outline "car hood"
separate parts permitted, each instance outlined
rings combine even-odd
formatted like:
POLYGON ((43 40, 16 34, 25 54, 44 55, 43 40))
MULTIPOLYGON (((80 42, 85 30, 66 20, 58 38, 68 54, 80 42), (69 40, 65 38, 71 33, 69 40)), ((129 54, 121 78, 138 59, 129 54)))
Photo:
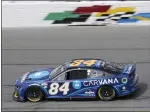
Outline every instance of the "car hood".
POLYGON ((37 70, 30 72, 29 72, 25 74, 21 77, 20 78, 21 83, 22 82, 27 81, 32 81, 41 80, 45 80, 49 78, 50 76, 51 71, 52 73, 53 68, 49 68, 47 69, 37 70))

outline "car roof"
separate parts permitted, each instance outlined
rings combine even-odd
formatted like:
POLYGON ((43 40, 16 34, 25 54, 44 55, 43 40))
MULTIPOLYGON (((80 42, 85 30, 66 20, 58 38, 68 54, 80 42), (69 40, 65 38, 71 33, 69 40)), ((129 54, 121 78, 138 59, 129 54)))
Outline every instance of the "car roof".
POLYGON ((101 66, 102 62, 106 62, 104 60, 100 59, 86 58, 81 58, 79 59, 74 59, 69 62, 65 63, 65 65, 66 69, 79 68, 90 68, 93 69, 91 68, 96 69, 100 69, 100 64, 101 66), (85 64, 88 63, 90 64, 85 64))
POLYGON ((105 61, 101 59, 85 58, 81 58, 83 59, 73 59, 72 61, 65 63, 65 67, 67 70, 70 69, 82 68, 86 68, 95 69, 108 71, 118 73, 122 73, 124 69, 125 65, 123 64, 112 62, 105 61))

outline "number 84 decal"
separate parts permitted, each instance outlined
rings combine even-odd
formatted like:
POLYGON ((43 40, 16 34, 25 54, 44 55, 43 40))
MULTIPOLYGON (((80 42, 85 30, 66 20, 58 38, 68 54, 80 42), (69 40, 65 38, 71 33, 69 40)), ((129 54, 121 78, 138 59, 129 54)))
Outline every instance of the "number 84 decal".
POLYGON ((69 82, 66 82, 60 86, 59 83, 54 83, 50 84, 50 88, 48 92, 49 92, 50 95, 55 95, 59 93, 57 92, 63 92, 63 95, 66 95, 68 93, 69 89, 69 82))
POLYGON ((86 60, 88 61, 84 60, 76 60, 72 62, 71 62, 69 66, 72 67, 78 66, 82 64, 86 65, 87 66, 91 66, 96 63, 97 60, 86 60))

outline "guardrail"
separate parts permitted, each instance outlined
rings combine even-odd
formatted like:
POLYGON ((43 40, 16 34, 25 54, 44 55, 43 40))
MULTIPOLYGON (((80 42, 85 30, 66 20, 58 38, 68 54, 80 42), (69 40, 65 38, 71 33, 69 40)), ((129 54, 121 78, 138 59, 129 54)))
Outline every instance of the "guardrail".
POLYGON ((65 1, 60 2, 54 1, 56 2, 44 1, 19 1, 15 2, 7 1, 3 1, 2 4, 2 27, 31 27, 52 26, 58 26, 79 25, 132 25, 150 25, 150 1, 137 1, 139 2, 131 1, 97 1, 89 2, 91 1, 71 2, 63 2, 65 1))

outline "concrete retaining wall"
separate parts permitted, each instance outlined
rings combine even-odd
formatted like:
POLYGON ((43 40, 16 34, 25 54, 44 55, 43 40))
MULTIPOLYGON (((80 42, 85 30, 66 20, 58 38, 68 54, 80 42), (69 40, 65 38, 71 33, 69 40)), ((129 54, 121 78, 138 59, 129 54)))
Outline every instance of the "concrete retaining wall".
POLYGON ((2 4, 2 27, 29 27, 58 26, 79 25, 104 25, 102 24, 109 25, 140 25, 150 25, 150 1, 123 1, 125 2, 119 1, 95 1, 69 2, 56 2, 42 1, 44 2, 38 1, 18 1, 14 2, 8 1, 3 1, 2 4))

